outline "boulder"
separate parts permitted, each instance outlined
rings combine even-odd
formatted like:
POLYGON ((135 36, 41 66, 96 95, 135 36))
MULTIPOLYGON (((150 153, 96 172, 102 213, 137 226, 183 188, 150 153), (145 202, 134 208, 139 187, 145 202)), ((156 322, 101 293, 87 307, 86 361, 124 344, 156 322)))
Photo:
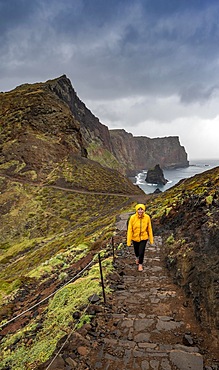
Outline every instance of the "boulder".
POLYGON ((162 169, 161 169, 159 164, 156 164, 154 168, 150 169, 147 171, 147 175, 145 180, 147 183, 156 184, 160 184, 165 185, 168 181, 169 180, 165 179, 162 169))

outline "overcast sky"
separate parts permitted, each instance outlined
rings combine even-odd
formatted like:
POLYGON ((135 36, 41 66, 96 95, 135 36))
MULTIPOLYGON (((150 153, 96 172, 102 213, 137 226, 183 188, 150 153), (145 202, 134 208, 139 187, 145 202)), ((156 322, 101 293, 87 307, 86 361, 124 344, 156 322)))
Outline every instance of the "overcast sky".
POLYGON ((8 91, 23 83, 30 83, 44 81, 66 74, 80 98, 93 113, 109 128, 122 128, 136 136, 158 137, 169 136, 179 136, 181 145, 185 147, 189 160, 200 158, 219 158, 219 0, 32 0, 0 0, 0 91, 8 91))

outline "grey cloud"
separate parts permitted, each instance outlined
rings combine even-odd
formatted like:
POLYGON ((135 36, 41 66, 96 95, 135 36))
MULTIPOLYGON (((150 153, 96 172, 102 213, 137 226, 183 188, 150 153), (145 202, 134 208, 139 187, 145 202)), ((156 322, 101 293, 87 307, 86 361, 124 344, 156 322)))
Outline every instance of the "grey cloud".
POLYGON ((180 94, 181 98, 181 102, 188 104, 192 103, 193 102, 197 102, 202 103, 211 99, 219 90, 219 85, 212 86, 208 88, 207 88, 200 83, 201 84, 191 85, 187 86, 180 94))
POLYGON ((217 67, 215 62, 218 57, 218 49, 216 45, 218 38, 218 7, 216 3, 211 3, 207 8, 204 1, 200 2, 198 9, 193 2, 190 7, 169 0, 164 8, 162 1, 157 0, 156 7, 149 1, 145 2, 115 1, 108 2, 85 0, 65 1, 65 6, 56 0, 45 1, 41 0, 33 2, 11 0, 12 7, 5 8, 5 17, 11 17, 12 29, 5 27, 5 41, 1 49, 0 61, 1 65, 0 74, 2 78, 7 75, 16 77, 15 81, 25 78, 29 81, 48 79, 66 73, 83 99, 99 99, 103 98, 108 99, 135 96, 143 96, 166 97, 170 95, 178 95, 183 103, 210 99, 217 81, 217 67), (15 8, 19 13, 16 19, 15 8), (204 87, 199 87, 200 81, 204 87))

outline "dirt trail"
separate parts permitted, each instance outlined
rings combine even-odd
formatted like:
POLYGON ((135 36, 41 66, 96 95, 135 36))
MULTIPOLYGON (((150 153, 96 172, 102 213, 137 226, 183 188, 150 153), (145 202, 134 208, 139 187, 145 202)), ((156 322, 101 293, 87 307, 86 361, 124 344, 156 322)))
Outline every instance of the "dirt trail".
POLYGON ((18 182, 23 184, 27 184, 36 187, 43 187, 48 188, 70 192, 83 194, 96 195, 105 195, 110 196, 123 197, 130 198, 134 200, 136 199, 138 202, 142 201, 143 203, 147 200, 151 198, 152 194, 148 195, 143 193, 143 192, 139 194, 119 193, 101 192, 91 191, 89 190, 76 188, 72 187, 70 188, 62 186, 54 185, 50 185, 42 182, 32 181, 18 177, 13 176, 3 173, 0 172, 0 176, 6 178, 10 181, 18 182))

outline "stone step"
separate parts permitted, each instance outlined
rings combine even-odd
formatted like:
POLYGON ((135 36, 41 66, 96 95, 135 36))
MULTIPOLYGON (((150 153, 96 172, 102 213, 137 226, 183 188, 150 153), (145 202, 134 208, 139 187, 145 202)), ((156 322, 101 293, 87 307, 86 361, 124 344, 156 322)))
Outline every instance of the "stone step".
POLYGON ((96 352, 96 359, 92 361, 91 368, 95 369, 114 370, 132 370, 136 369, 155 370, 203 370, 203 357, 197 346, 188 346, 183 345, 183 336, 189 329, 184 316, 174 311, 174 300, 183 298, 177 296, 178 292, 175 286, 169 277, 168 272, 164 267, 160 254, 161 238, 155 237, 155 247, 150 247, 146 248, 144 267, 144 272, 138 272, 135 260, 133 248, 125 249, 124 253, 121 252, 117 257, 116 265, 125 264, 122 268, 123 273, 122 277, 123 283, 118 285, 116 290, 113 294, 113 313, 107 320, 107 325, 109 332, 104 334, 102 341, 98 343, 98 349, 96 352))

